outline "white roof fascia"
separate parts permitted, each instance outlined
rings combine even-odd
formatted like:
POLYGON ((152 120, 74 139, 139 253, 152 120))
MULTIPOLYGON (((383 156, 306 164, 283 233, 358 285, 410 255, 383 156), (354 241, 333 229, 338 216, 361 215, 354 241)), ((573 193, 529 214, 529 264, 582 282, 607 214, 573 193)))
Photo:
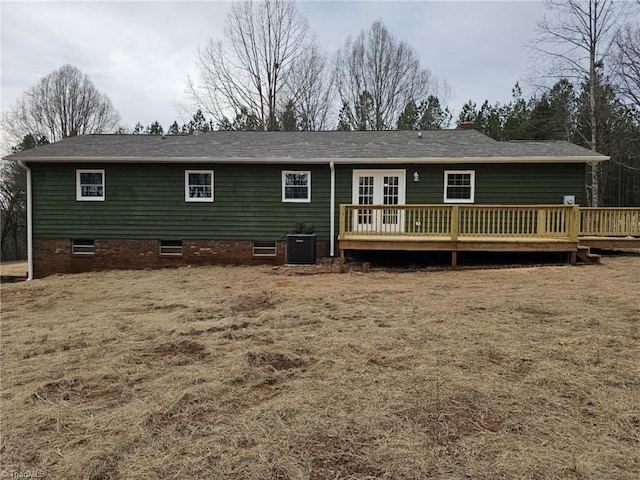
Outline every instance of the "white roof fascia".
POLYGON ((213 163, 258 164, 326 164, 332 162, 336 164, 469 164, 496 163, 585 163, 602 162, 610 159, 610 156, 534 156, 512 157, 402 157, 376 158, 297 158, 286 157, 274 158, 237 157, 98 157, 28 157, 4 158, 11 161, 65 163, 213 163))
POLYGON ((403 164, 463 164, 468 163, 472 164, 489 163, 574 163, 597 162, 606 161, 611 157, 603 156, 528 156, 526 157, 434 157, 412 158, 362 158, 332 159, 336 163, 353 164, 365 163, 382 164, 380 163, 403 164))

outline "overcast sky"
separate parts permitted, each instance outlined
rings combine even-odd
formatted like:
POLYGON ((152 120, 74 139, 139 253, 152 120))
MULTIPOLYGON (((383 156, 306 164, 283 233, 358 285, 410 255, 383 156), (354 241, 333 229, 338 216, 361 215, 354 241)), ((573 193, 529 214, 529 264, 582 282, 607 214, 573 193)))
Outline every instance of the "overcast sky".
MULTIPOLYGON (((188 103, 184 93, 187 76, 197 77, 194 60, 194 52, 211 38, 221 38, 229 3, 216 1, 128 1, 38 2, 1 0, 1 86, 3 111, 43 76, 69 62, 90 76, 96 87, 110 97, 124 124, 131 128, 139 121, 146 125, 157 119, 166 129, 173 120, 185 120, 177 106, 188 103)), ((452 86, 453 96, 450 106, 456 115, 467 100, 508 102, 515 81, 523 81, 532 70, 526 47, 535 34, 535 23, 545 12, 540 1, 367 1, 302 1, 298 2, 299 9, 308 19, 322 46, 331 54, 343 45, 348 36, 355 36, 378 18, 399 38, 407 40, 420 56, 422 64, 452 86)))

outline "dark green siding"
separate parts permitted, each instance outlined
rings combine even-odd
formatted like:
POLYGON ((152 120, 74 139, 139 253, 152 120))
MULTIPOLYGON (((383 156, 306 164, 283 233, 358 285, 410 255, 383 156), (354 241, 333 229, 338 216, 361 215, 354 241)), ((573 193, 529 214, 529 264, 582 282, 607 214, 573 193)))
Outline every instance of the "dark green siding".
POLYGON ((329 175, 327 166, 274 165, 148 164, 31 164, 33 183, 33 202, 34 236, 42 238, 94 238, 223 239, 254 239, 277 240, 296 227, 298 222, 314 224, 319 239, 329 239, 329 175), (311 170, 312 194, 311 203, 282 203, 281 170, 311 170), (214 202, 185 202, 184 194, 185 170, 214 170, 214 202), (105 169, 105 202, 76 201, 76 169, 105 169))
MULTIPOLYGON (((561 204, 565 195, 575 195, 577 204, 584 204, 585 164, 478 164, 474 165, 462 164, 450 166, 434 165, 408 165, 393 166, 386 169, 406 169, 406 204, 443 204, 444 176, 445 170, 475 170, 475 204, 561 204), (419 172, 419 182, 413 182, 413 172, 419 172)), ((337 165, 336 170, 336 203, 352 203, 352 173, 354 169, 365 170, 377 170, 386 168, 379 165, 369 165, 355 166, 337 165)))
MULTIPOLYGON (((328 165, 310 165, 150 164, 42 164, 32 163, 34 236, 44 238, 114 238, 279 240, 299 223, 313 224, 320 240, 329 240, 330 173, 328 165), (281 170, 310 170, 312 174, 312 203, 282 203, 281 170), (184 202, 184 170, 199 170, 214 170, 214 203, 184 202), (105 169, 105 202, 76 201, 76 169, 105 169)), ((564 195, 575 195, 578 203, 584 203, 585 168, 583 164, 488 164, 443 166, 407 164, 390 167, 379 165, 336 165, 336 236, 339 229, 338 219, 339 205, 352 203, 352 172, 354 168, 367 170, 406 169, 406 204, 443 204, 444 170, 475 170, 475 204, 561 204, 564 195), (413 174, 418 171, 420 182, 413 182, 413 174)))

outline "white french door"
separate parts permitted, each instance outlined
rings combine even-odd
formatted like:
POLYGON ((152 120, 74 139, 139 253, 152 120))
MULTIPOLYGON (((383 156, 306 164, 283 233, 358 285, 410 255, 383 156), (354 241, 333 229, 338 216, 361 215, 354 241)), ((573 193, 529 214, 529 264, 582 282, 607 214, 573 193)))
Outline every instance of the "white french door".
MULTIPOLYGON (((406 170, 353 170, 352 203, 359 205, 405 205, 406 170)), ((389 208, 370 209, 364 208, 355 211, 353 217, 353 231, 382 232, 404 232, 404 210, 389 208)))

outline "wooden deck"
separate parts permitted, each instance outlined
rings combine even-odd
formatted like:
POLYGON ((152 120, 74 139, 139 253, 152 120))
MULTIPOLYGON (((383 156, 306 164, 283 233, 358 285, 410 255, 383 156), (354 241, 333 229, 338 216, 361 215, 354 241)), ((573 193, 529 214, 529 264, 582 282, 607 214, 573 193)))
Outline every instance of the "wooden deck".
POLYGON ((605 249, 634 248, 640 248, 640 208, 580 208, 580 221, 579 244, 588 247, 605 249))
POLYGON ((577 254, 582 258, 589 254, 588 247, 613 248, 640 248, 640 208, 593 209, 575 206, 553 205, 519 206, 506 205, 340 205, 339 246, 341 263, 343 265, 346 251, 357 250, 451 251, 452 255, 452 267, 457 265, 457 252, 485 251, 490 252, 567 252, 574 264, 577 254))
POLYGON ((601 237, 589 236, 581 236, 579 239, 579 245, 587 247, 607 250, 608 249, 640 249, 640 237, 623 237, 605 236, 601 237))

